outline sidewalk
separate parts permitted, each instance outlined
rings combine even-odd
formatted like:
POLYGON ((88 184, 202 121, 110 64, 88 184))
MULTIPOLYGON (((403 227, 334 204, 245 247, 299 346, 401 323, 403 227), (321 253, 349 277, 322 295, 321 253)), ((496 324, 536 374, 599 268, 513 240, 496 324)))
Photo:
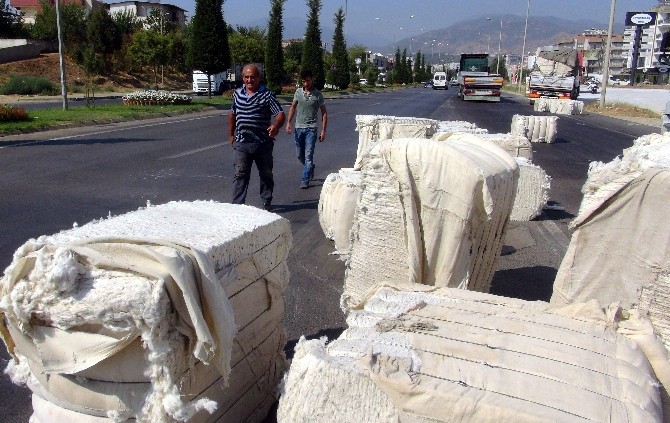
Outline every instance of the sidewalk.
MULTIPOLYGON (((625 88, 607 86, 606 93, 605 103, 625 103, 651 110, 660 114, 664 114, 666 104, 670 99, 670 89, 625 88)), ((586 86, 581 86, 581 91, 578 99, 586 102, 599 101, 601 96, 600 91, 595 94, 591 94, 588 90, 586 86)))

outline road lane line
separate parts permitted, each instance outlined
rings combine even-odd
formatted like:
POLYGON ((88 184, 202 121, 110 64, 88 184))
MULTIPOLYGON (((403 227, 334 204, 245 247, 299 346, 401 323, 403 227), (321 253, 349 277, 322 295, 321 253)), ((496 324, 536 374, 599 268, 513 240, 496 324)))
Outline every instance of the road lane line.
POLYGON ((181 153, 169 156, 167 156, 159 158, 159 160, 169 159, 173 159, 178 158, 208 150, 219 147, 220 147, 230 143, 228 142, 222 142, 216 144, 196 149, 191 150, 181 153))

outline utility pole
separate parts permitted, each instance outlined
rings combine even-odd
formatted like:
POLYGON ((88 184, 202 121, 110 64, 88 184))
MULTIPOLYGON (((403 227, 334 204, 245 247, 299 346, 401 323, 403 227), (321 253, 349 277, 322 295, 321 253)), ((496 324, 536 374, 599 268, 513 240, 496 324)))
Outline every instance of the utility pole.
POLYGON ((61 27, 61 21, 59 4, 60 2, 59 0, 55 0, 56 10, 57 26, 58 42, 59 54, 60 70, 61 90, 63 105, 63 111, 67 111, 68 109, 65 66, 64 56, 63 49, 63 39, 61 27))
POLYGON ((616 0, 611 0, 611 6, 609 22, 608 31, 607 42, 605 54, 605 62, 603 68, 602 82, 602 86, 599 105, 602 110, 605 106, 606 96, 606 91, 607 85, 609 78, 609 65, 610 61, 611 41, 613 29, 613 25, 615 12, 616 0))

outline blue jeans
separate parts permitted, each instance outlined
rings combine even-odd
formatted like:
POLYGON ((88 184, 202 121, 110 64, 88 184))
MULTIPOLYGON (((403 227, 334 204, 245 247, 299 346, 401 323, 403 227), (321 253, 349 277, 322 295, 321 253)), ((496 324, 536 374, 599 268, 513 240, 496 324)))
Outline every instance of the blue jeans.
POLYGON ((294 139, 295 137, 296 152, 296 156, 303 166, 302 177, 302 182, 308 182, 313 176, 314 166, 313 159, 316 141, 317 139, 317 128, 295 128, 294 139))
POLYGON ((260 196, 264 204, 271 204, 274 184, 273 177, 273 152, 274 142, 270 141, 263 143, 244 143, 236 142, 233 144, 234 152, 234 168, 233 195, 232 204, 244 204, 246 198, 252 165, 254 161, 257 167, 260 179, 260 196))

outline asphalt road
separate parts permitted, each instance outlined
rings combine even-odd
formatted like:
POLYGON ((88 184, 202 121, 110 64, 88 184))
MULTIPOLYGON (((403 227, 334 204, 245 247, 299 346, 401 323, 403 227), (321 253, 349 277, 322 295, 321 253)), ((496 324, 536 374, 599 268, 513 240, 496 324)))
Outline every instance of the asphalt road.
MULTIPOLYGON (((109 215, 118 215, 144 206, 148 203, 158 204, 173 200, 204 200, 229 201, 232 181, 232 149, 226 141, 227 127, 226 111, 211 111, 201 114, 55 131, 0 138, 0 167, 3 175, 0 186, 0 266, 4 269, 10 262, 14 251, 29 238, 51 233, 109 215)), ((275 144, 275 212, 291 221, 294 241, 289 260, 291 282, 286 295, 287 304, 285 322, 289 338, 288 355, 299 336, 337 336, 345 326, 344 316, 338 306, 343 284, 344 263, 332 254, 333 244, 324 237, 318 221, 317 208, 321 185, 327 175, 354 164, 358 135, 354 130, 356 114, 373 114, 470 121, 492 132, 509 132, 513 114, 534 114, 527 100, 506 93, 501 103, 461 102, 456 96, 456 90, 438 91, 421 88, 407 89, 328 100, 329 127, 327 140, 317 146, 315 158, 316 168, 314 186, 306 190, 299 189, 301 167, 295 158, 292 137, 282 131, 275 144)), ((493 283, 493 293, 534 300, 548 300, 556 271, 569 240, 568 222, 577 212, 588 165, 593 160, 609 161, 633 143, 633 139, 658 129, 599 116, 560 116, 557 142, 553 144, 534 144, 534 162, 544 168, 552 178, 551 203, 554 207, 532 222, 511 223, 493 283)), ((0 413, 4 422, 27 422, 31 410, 28 390, 14 386, 4 374, 0 379, 0 413)), ((253 173, 247 204, 260 206, 257 175, 253 173)), ((3 365, 8 358, 2 350, 3 365)))

